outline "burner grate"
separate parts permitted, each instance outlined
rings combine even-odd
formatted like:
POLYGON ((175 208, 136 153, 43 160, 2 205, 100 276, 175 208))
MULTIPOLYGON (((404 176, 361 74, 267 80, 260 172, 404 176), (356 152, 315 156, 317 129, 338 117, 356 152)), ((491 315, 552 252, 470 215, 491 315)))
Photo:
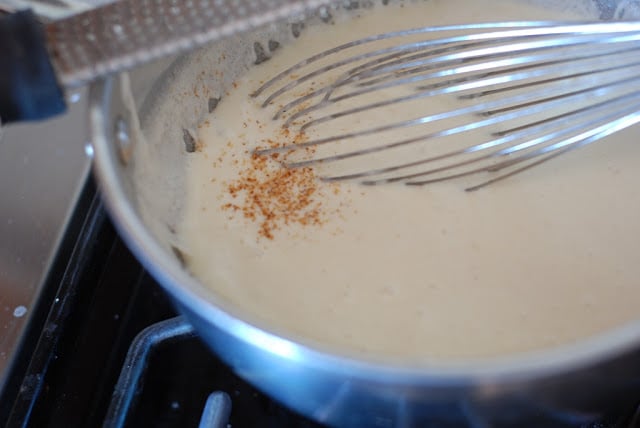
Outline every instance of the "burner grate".
POLYGON ((115 388, 112 400, 105 419, 104 428, 117 428, 124 427, 131 408, 135 403, 136 396, 144 379, 144 375, 151 353, 158 347, 185 340, 195 336, 193 329, 181 316, 167 320, 159 322, 148 327, 135 338, 126 357, 122 371, 115 388))
MULTIPOLYGON (((137 426, 149 417, 149 409, 154 409, 165 426, 183 426, 187 412, 191 414, 191 422, 195 425, 194 415, 199 417, 199 428, 254 427, 298 427, 311 428, 320 426, 284 408, 253 388, 237 377, 202 344, 191 326, 183 317, 176 317, 150 326, 140 333, 132 344, 121 372, 104 424, 105 428, 125 428, 137 426), (176 378, 185 377, 176 383, 175 379, 166 383, 159 378, 163 377, 176 378), (167 388, 166 392, 157 392, 158 384, 167 388), (178 393, 183 387, 191 390, 178 393), (191 404, 189 409, 182 409, 187 404, 191 404), (154 354, 159 357, 154 363, 154 354)), ((640 409, 633 415, 634 409, 603 416, 596 422, 592 422, 593 416, 540 409, 532 409, 530 423, 517 425, 522 428, 640 428, 638 421, 640 409)), ((439 423, 430 425, 423 420, 412 423, 410 416, 383 426, 406 428, 417 426, 425 426, 443 428, 479 428, 500 427, 504 425, 488 422, 467 406, 453 405, 439 410, 447 413, 446 417, 439 415, 439 423)))

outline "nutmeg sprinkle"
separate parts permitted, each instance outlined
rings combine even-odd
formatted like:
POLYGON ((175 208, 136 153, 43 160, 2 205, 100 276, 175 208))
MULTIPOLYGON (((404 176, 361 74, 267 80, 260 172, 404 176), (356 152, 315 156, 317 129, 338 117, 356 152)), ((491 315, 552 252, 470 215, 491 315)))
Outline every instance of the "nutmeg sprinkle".
MULTIPOLYGON (((276 232, 289 225, 312 226, 321 226, 327 221, 329 213, 322 201, 324 196, 323 187, 327 186, 320 182, 313 168, 309 167, 293 169, 286 169, 280 165, 280 161, 285 160, 289 154, 266 156, 253 155, 241 165, 237 179, 227 184, 225 190, 231 198, 231 202, 224 203, 221 208, 240 214, 246 219, 259 224, 259 236, 273 241, 276 232)), ((307 138, 301 132, 292 139, 299 144, 307 138)), ((271 147, 282 146, 282 142, 267 139, 267 144, 271 147)), ((283 129, 280 136, 284 139, 290 139, 289 130, 283 129)), ((339 192, 337 185, 332 185, 332 192, 339 192)))

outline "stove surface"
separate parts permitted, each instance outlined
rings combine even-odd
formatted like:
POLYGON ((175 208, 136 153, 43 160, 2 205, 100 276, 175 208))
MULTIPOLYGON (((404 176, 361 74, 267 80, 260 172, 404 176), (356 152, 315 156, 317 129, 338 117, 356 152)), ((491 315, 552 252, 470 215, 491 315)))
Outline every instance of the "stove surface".
MULTIPOLYGON (((46 121, 0 126, 0 195, 2 199, 0 206, 0 392, 5 389, 6 375, 12 365, 16 353, 23 342, 26 330, 32 319, 31 312, 40 299, 45 281, 82 187, 89 172, 90 161, 84 151, 88 141, 87 88, 82 88, 66 92, 68 111, 63 115, 46 121)), ((114 1, 110 0, 5 0, 0 2, 0 14, 28 8, 33 10, 42 22, 64 18, 114 1)))
POLYGON ((69 99, 74 101, 66 115, 44 122, 8 125, 0 130, 0 219, 0 389, 4 389, 7 371, 11 366, 16 353, 23 341, 26 329, 32 318, 32 311, 40 298, 45 280, 81 188, 89 171, 90 162, 85 153, 84 145, 87 140, 86 112, 87 106, 85 92, 69 93, 69 99))

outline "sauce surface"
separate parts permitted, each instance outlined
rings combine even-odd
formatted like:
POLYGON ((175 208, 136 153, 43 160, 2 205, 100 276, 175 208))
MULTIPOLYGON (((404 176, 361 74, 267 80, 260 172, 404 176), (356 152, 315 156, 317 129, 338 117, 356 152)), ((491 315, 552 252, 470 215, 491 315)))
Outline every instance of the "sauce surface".
MULTIPOLYGON (((290 142, 302 136, 281 130, 282 121, 270 120, 274 109, 261 109, 248 95, 266 79, 311 54, 366 35, 410 27, 468 22, 556 18, 563 16, 532 5, 500 0, 432 0, 411 6, 382 6, 344 24, 307 28, 294 44, 281 47, 270 60, 254 68, 233 87, 198 131, 200 150, 190 161, 187 203, 181 233, 186 246, 189 269, 204 283, 235 304, 282 331, 342 349, 405 359, 487 357, 542 349, 579 340, 638 318, 640 255, 640 202, 637 129, 629 129, 605 141, 580 149, 510 179, 471 193, 464 192, 464 183, 453 181, 422 187, 395 185, 366 187, 354 182, 331 184, 318 181, 314 169, 282 170, 270 159, 251 157, 251 149, 290 142)), ((575 10, 564 17, 585 17, 575 10)))

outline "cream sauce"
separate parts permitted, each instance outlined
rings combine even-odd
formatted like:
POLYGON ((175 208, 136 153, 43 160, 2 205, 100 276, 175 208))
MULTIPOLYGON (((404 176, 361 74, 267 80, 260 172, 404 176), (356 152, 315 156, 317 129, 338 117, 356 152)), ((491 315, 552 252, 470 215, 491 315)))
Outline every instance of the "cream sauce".
POLYGON ((486 357, 541 349, 578 340, 638 318, 640 258, 640 204, 637 129, 631 129, 602 142, 576 151, 511 179, 472 193, 462 192, 463 184, 454 181, 418 188, 398 185, 366 187, 350 182, 334 185, 317 182, 313 202, 319 206, 317 224, 300 221, 274 223, 272 240, 261 233, 260 213, 255 221, 224 205, 243 205, 244 193, 232 198, 228 190, 253 165, 247 151, 280 133, 270 115, 274 111, 261 109, 248 97, 261 81, 317 51, 373 33, 409 27, 466 22, 558 18, 545 9, 502 0, 433 0, 409 7, 382 7, 344 25, 307 29, 293 45, 282 48, 271 60, 252 69, 221 101, 216 111, 199 127, 200 154, 192 156, 188 179, 188 198, 181 233, 187 249, 189 267, 198 278, 228 300, 279 330, 339 349, 410 359, 486 357))

